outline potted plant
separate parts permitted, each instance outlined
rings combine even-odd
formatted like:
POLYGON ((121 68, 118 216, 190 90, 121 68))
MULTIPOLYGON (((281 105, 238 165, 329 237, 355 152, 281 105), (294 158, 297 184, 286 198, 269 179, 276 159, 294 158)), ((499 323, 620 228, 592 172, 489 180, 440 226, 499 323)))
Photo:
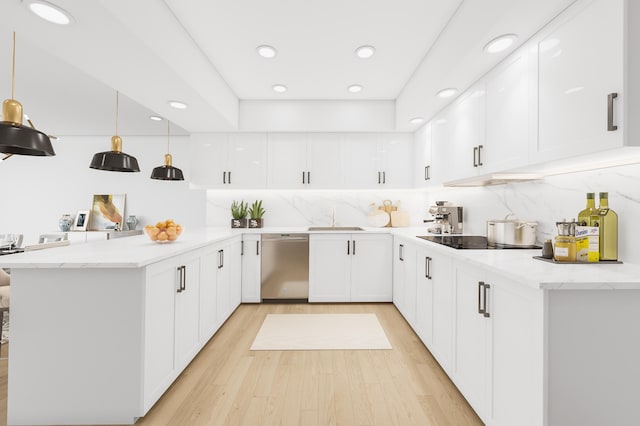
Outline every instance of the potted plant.
POLYGON ((231 226, 233 228, 247 228, 247 218, 246 220, 248 204, 243 201, 239 202, 233 200, 231 207, 231 211, 232 215, 231 226))
POLYGON ((255 200, 251 206, 248 211, 250 219, 249 222, 249 228, 263 228, 263 218, 265 211, 262 205, 262 200, 255 200))

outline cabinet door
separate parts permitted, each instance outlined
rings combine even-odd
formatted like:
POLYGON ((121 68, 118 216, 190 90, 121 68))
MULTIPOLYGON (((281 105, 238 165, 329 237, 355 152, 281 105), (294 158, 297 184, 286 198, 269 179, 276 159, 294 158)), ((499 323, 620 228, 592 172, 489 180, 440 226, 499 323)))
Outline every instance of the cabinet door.
POLYGON ((534 155, 537 162, 570 157, 579 154, 594 152, 623 145, 623 104, 624 38, 625 26, 624 14, 625 2, 621 0, 596 0, 577 7, 565 15, 537 40, 539 117, 538 142, 534 155), (620 96, 613 101, 615 111, 613 124, 618 125, 618 131, 608 131, 607 94, 616 92, 620 96))
POLYGON ((227 158, 227 146, 228 138, 226 134, 218 133, 211 133, 207 134, 192 134, 190 137, 190 154, 191 162, 190 182, 195 185, 207 187, 223 187, 226 179, 224 174, 227 170, 228 159, 227 158))
POLYGON ((412 157, 413 151, 413 134, 399 133, 395 134, 382 134, 379 154, 382 172, 382 185, 391 188, 408 188, 412 186, 412 171, 413 161, 412 157))
POLYGON ((329 133, 313 133, 308 135, 307 144, 307 186, 311 188, 325 188, 329 189, 336 188, 344 189, 344 165, 342 152, 343 144, 343 137, 341 134, 329 133))
POLYGON ((418 249, 416 256, 416 285, 415 300, 416 306, 415 331, 426 346, 431 348, 432 344, 433 326, 433 277, 430 273, 434 266, 433 258, 428 250, 422 249, 418 249))
POLYGON ((379 153, 380 149, 379 136, 375 134, 347 134, 345 137, 344 156, 345 154, 345 174, 346 186, 349 188, 378 188, 382 183, 382 165, 379 160, 379 153))
POLYGON ((200 265, 198 257, 194 258, 185 258, 181 260, 179 267, 182 267, 182 271, 178 273, 178 286, 180 278, 183 284, 180 293, 176 289, 175 304, 175 364, 176 370, 181 371, 195 355, 199 348, 199 299, 200 265))
POLYGON ((457 179, 469 177, 484 172, 484 154, 486 150, 484 138, 484 114, 485 92, 483 84, 470 89, 453 103, 449 110, 450 148, 450 155, 452 156, 450 178, 457 179))
POLYGON ((266 186, 267 156, 267 138, 265 133, 233 133, 229 134, 228 149, 228 164, 227 169, 228 173, 227 178, 229 187, 238 188, 263 188, 266 186))
POLYGON ((432 252, 426 255, 431 259, 428 265, 428 272, 431 279, 433 304, 432 321, 432 344, 430 348, 431 351, 445 371, 451 372, 453 347, 454 300, 453 263, 451 258, 432 252))
POLYGON ((530 76, 528 62, 528 48, 523 48, 513 54, 488 76, 486 84, 486 144, 482 151, 482 159, 486 164, 486 168, 491 171, 502 171, 525 165, 528 160, 529 144, 531 129, 529 125, 530 109, 529 85, 530 76))
POLYGON ((413 244, 404 239, 396 239, 394 244, 393 281, 393 299, 394 303, 407 322, 413 327, 415 326, 416 306, 416 250, 413 244))
POLYGON ((146 271, 144 327, 144 403, 143 412, 147 411, 170 385, 174 375, 174 361, 175 297, 177 286, 177 265, 172 261, 165 261, 147 266, 146 271))
POLYGON ((393 298, 392 281, 392 237, 387 234, 374 235, 352 234, 351 267, 351 294, 350 301, 355 302, 391 302, 393 298))
POLYGON ((311 234, 309 240, 309 302, 350 302, 351 265, 351 239, 349 234, 311 234))
POLYGON ((228 248, 229 255, 225 260, 229 269, 229 280, 230 290, 229 309, 228 316, 231 315, 240 304, 242 297, 242 287, 241 283, 242 269, 242 258, 241 260, 242 242, 241 237, 238 236, 230 241, 228 248))
POLYGON ((492 333, 492 367, 493 425, 544 425, 543 408, 543 323, 543 293, 539 290, 533 289, 497 276, 486 277, 491 286, 490 292, 492 333))
POLYGON ((451 156, 451 139, 450 130, 451 124, 449 121, 449 110, 447 109, 436 116, 431 122, 431 156, 430 181, 434 184, 439 184, 452 179, 452 169, 449 165, 454 161, 459 161, 451 156))
POLYGON ((400 313, 404 316, 405 314, 405 278, 406 274, 405 257, 406 252, 405 248, 407 244, 405 240, 398 238, 394 238, 393 257, 393 270, 392 274, 393 280, 393 302, 400 313))
POLYGON ((431 179, 432 171, 432 122, 429 122, 415 133, 414 138, 414 187, 429 187, 432 183, 431 179))
POLYGON ((228 254, 228 250, 226 245, 219 247, 216 253, 217 260, 216 264, 217 272, 216 306, 217 326, 219 327, 229 316, 231 309, 230 302, 231 298, 230 269, 225 258, 228 254))
POLYGON ((479 283, 484 282, 482 271, 462 264, 457 263, 455 267, 455 295, 456 305, 455 338, 455 364, 454 381, 467 400, 481 418, 487 419, 490 390, 489 386, 490 368, 488 353, 490 346, 490 319, 479 313, 481 303, 479 295, 480 287, 479 283))
POLYGON ((289 134, 269 134, 268 141, 268 187, 281 189, 302 188, 306 185, 306 175, 307 169, 306 160, 307 156, 306 151, 306 135, 301 133, 293 133, 289 134))
POLYGON ((242 303, 261 303, 261 245, 261 236, 258 234, 248 234, 243 236, 242 253, 241 251, 242 261, 242 274, 241 278, 242 286, 242 303))
POLYGON ((199 303, 200 321, 200 342, 203 344, 211 338, 217 329, 218 325, 217 318, 217 292, 218 254, 219 246, 214 246, 205 250, 200 258, 200 299, 199 303))

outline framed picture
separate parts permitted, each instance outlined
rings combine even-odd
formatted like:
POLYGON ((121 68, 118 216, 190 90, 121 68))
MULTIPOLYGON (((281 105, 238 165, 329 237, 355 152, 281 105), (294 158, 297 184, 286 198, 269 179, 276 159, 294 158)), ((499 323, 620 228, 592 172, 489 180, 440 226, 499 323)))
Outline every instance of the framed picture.
POLYGON ((74 220, 73 229, 77 231, 86 231, 89 223, 90 214, 90 210, 78 210, 74 220))
POLYGON ((122 229, 125 213, 125 194, 98 194, 93 196, 92 207, 90 213, 90 230, 115 230, 118 226, 122 229))

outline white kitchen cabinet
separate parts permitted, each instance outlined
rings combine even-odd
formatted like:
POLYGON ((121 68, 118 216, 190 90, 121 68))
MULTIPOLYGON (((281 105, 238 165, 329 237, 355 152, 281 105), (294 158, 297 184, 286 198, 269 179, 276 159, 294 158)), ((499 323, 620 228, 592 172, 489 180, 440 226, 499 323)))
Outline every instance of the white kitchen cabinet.
POLYGON ((416 249, 415 244, 404 238, 396 237, 394 239, 393 266, 393 303, 409 324, 415 329, 417 304, 416 293, 416 249))
POLYGON ((197 254, 192 255, 184 255, 151 265, 146 270, 145 298, 147 305, 145 312, 144 391, 144 412, 148 410, 199 350, 199 288, 200 260, 197 254))
POLYGON ((441 112, 429 123, 431 127, 431 159, 428 171, 429 181, 428 179, 429 186, 440 184, 449 179, 450 165, 455 159, 451 156, 451 147, 449 113, 448 109, 441 112))
POLYGON ((595 0, 576 4, 533 39, 532 58, 537 59, 538 77, 538 100, 539 104, 538 139, 532 154, 535 162, 554 160, 623 146, 624 116, 624 98, 630 94, 624 92, 625 58, 625 0, 595 0), (608 106, 610 94, 618 94, 617 98, 611 100, 614 113, 609 123, 608 106))
POLYGON ((222 325, 238 306, 241 302, 241 270, 242 266, 241 261, 241 237, 238 236, 218 246, 217 255, 217 276, 216 311, 218 327, 222 325))
POLYGON ((413 134, 346 134, 344 147, 345 163, 345 174, 346 186, 350 188, 378 188, 383 187, 394 188, 411 187, 413 175, 411 171, 413 164, 412 156, 413 150, 413 134))
POLYGON ((245 234, 242 238, 242 250, 241 254, 242 268, 242 303, 261 303, 261 234, 245 234))
POLYGON ((342 149, 342 135, 335 133, 289 133, 285 134, 269 134, 268 141, 268 162, 269 166, 268 183, 269 188, 287 189, 306 188, 319 188, 323 189, 342 188, 344 180, 342 149))
POLYGON ((192 134, 190 138, 191 164, 191 171, 190 182, 195 185, 210 188, 265 188, 267 173, 266 163, 267 157, 266 133, 208 133, 206 134, 192 134))
POLYGON ((200 297, 199 301, 200 321, 200 341, 204 344, 210 339, 218 328, 217 309, 217 292, 219 249, 218 245, 212 245, 203 250, 200 259, 200 297))
POLYGON ((384 234, 342 234, 311 234, 309 240, 309 302, 379 302, 392 300, 391 236, 384 234))
POLYGON ((432 122, 429 122, 416 131, 414 135, 414 163, 413 167, 414 175, 414 187, 428 187, 432 185, 432 174, 433 170, 432 159, 432 122))
POLYGON ((529 145, 535 138, 535 120, 532 116, 535 82, 535 72, 529 67, 529 48, 525 47, 515 52, 488 74, 486 81, 486 138, 482 153, 481 160, 486 164, 485 171, 501 171, 523 166, 528 163, 529 145))
POLYGON ((462 262, 455 262, 455 365, 452 378, 469 403, 486 424, 501 425, 543 425, 543 361, 543 330, 543 293, 462 262))

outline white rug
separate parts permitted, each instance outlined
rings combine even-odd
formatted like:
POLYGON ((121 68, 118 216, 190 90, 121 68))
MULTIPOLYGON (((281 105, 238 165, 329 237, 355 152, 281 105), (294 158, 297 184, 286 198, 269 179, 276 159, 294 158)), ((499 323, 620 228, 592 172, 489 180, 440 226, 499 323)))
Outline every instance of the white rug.
POLYGON ((391 346, 375 314, 371 313, 368 314, 271 314, 267 315, 250 349, 255 350, 349 350, 372 349, 391 349, 391 346))

